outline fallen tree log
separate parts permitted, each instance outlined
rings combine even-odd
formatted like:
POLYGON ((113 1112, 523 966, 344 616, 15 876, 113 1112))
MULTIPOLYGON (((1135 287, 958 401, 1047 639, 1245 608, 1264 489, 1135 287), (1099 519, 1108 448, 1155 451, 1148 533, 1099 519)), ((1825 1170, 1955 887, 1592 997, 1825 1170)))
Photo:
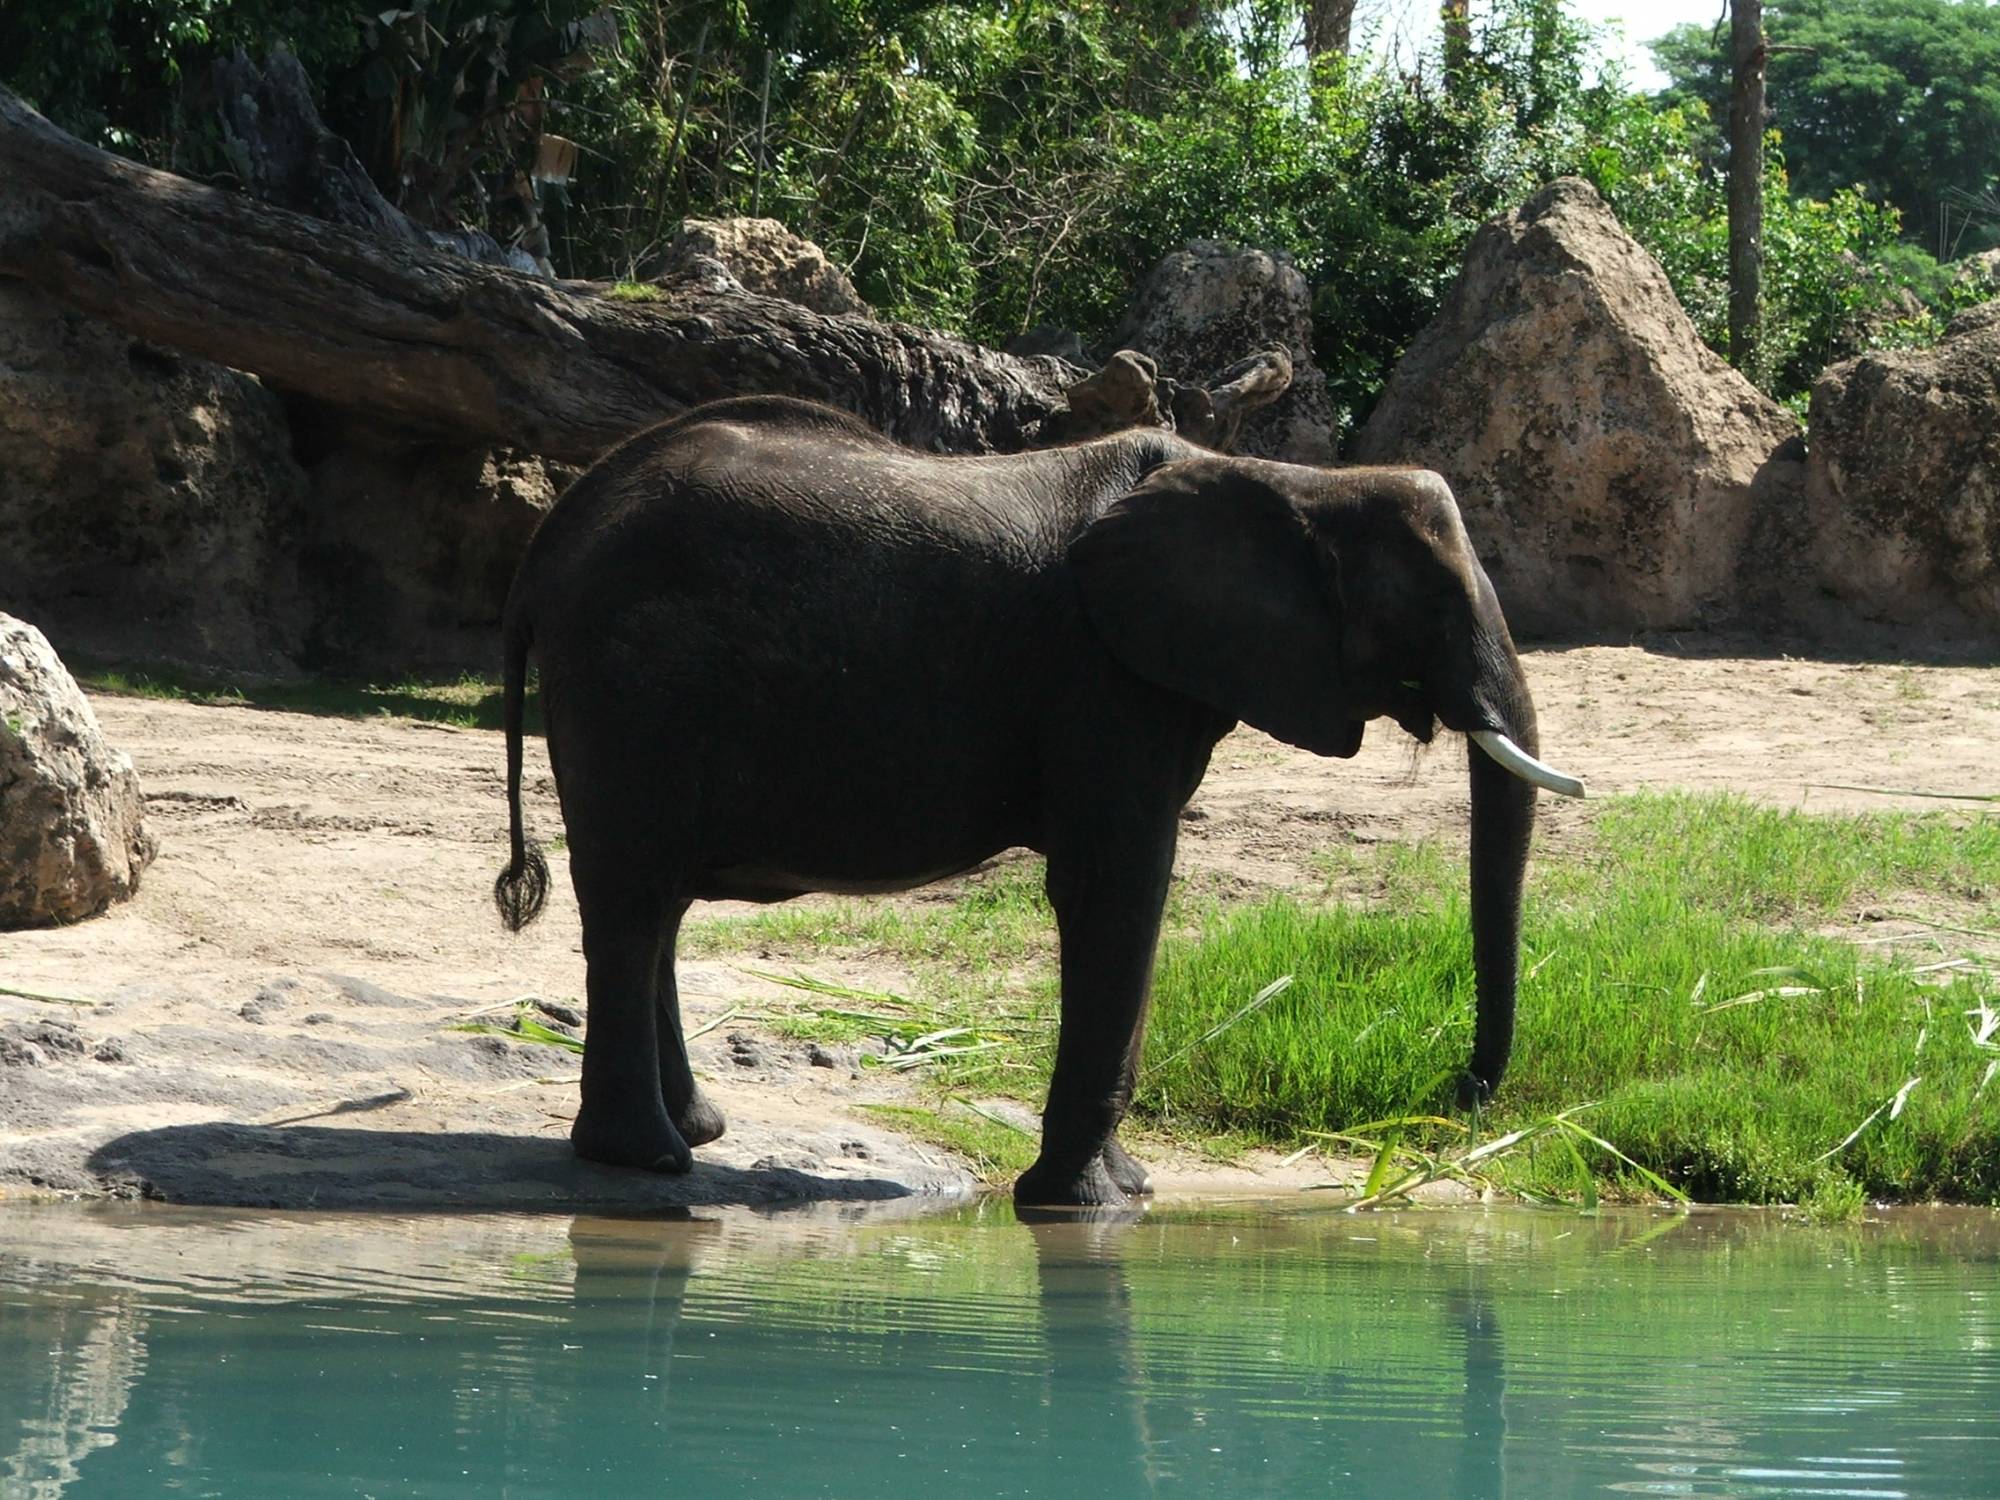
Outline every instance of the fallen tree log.
MULTIPOLYGON (((822 316, 785 300, 750 294, 725 276, 656 288, 657 300, 623 300, 587 283, 552 283, 336 226, 131 162, 80 143, 0 88, 0 274, 21 277, 71 305, 141 337, 256 374, 282 386, 404 426, 582 463, 636 430, 706 400, 757 392, 795 395, 843 407, 913 446, 945 452, 1009 451, 1139 421, 1169 422, 1180 401, 1169 379, 1154 393, 1138 390, 1110 418, 1070 413, 1067 391, 1093 373, 1054 357, 1016 358, 961 340, 864 316, 822 316)), ((1279 353, 1261 379, 1237 379, 1216 391, 1197 440, 1224 437, 1240 413, 1281 393, 1291 368, 1279 353)))

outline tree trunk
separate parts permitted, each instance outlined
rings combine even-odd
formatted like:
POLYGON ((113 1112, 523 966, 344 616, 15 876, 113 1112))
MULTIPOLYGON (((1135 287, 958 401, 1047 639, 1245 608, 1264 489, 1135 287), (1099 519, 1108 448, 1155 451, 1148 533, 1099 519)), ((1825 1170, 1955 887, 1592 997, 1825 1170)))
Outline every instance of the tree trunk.
MULTIPOLYGON (((76 141, 0 88, 0 275, 16 276, 130 333, 263 376, 280 385, 402 426, 582 464, 633 432, 703 401, 762 391, 819 400, 849 410, 909 445, 944 453, 1011 450, 1088 434, 1069 412, 1068 390, 1091 373, 1054 358, 1017 359, 956 339, 863 316, 824 316, 716 277, 647 289, 644 300, 624 300, 588 283, 552 283, 338 227, 120 159, 76 141)), ((1283 392, 1289 361, 1283 376, 1217 387, 1217 418, 1224 421, 1283 392)), ((1134 390, 1124 418, 1157 421, 1174 393, 1164 382, 1161 396, 1134 390)))
POLYGON ((548 274, 548 268, 523 251, 503 247, 490 234, 474 229, 436 230, 419 225, 383 197, 346 140, 325 127, 312 100, 311 84, 292 53, 277 47, 260 66, 240 50, 214 64, 213 74, 223 135, 247 191, 264 202, 361 231, 380 239, 418 244, 532 274, 548 274))
POLYGON ((1308 0, 1304 44, 1309 57, 1315 59, 1325 56, 1345 58, 1350 48, 1352 23, 1356 0, 1308 0))
POLYGON ((1762 144, 1764 127, 1766 46, 1762 26, 1762 0, 1731 0, 1733 75, 1730 114, 1730 160, 1728 194, 1729 263, 1729 346, 1732 363, 1748 373, 1756 357, 1761 289, 1762 224, 1762 144))
POLYGON ((1441 0, 1441 24, 1446 88, 1449 93, 1456 95, 1464 88, 1471 55, 1469 0, 1441 0))

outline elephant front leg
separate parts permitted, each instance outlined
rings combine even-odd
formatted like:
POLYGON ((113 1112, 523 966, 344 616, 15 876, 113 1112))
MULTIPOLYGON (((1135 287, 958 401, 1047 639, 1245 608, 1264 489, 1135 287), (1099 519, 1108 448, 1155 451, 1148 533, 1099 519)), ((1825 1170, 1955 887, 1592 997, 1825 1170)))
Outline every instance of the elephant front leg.
POLYGON ((1172 861, 1175 831, 1170 823, 1149 838, 1109 841, 1080 849, 1051 850, 1047 883, 1061 938, 1061 1020, 1057 1055, 1044 1116, 1042 1156, 1016 1183, 1015 1200, 1022 1205, 1115 1206, 1151 1189, 1143 1169, 1118 1144, 1115 1134, 1133 1093, 1160 919, 1172 861))
MULTIPOLYGON (((1112 1179, 1128 1197, 1152 1196, 1154 1190, 1148 1170, 1127 1151, 1115 1133, 1106 1143, 1103 1153, 1106 1169, 1112 1179)), ((1128 1100, 1136 1077, 1136 1069, 1128 1067, 1125 1089, 1128 1100)))

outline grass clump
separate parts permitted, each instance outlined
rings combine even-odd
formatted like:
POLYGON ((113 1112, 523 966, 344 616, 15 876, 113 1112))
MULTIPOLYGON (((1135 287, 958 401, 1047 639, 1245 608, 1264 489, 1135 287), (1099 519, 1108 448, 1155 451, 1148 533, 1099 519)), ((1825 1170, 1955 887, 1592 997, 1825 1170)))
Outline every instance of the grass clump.
MULTIPOLYGON (((1590 852, 1537 872, 1528 896, 1515 1061, 1487 1128, 1513 1131, 1594 1100, 1588 1127, 1646 1168, 1701 1199, 1749 1201, 1829 1200, 1829 1161, 1865 1196, 2000 1201, 2000 1089, 1993 1082, 1992 974, 1976 968, 1920 973, 1815 931, 1862 899, 1907 891, 1970 899, 2000 883, 2000 824, 1938 816, 1808 817, 1721 797, 1638 796, 1605 807, 1590 852)), ((1279 1142, 1437 1109, 1471 1048, 1473 997, 1463 867, 1442 883, 1434 861, 1398 855, 1386 863, 1379 901, 1363 908, 1276 897, 1243 909, 1211 908, 1194 934, 1169 940, 1161 955, 1139 1107, 1178 1130, 1242 1129, 1279 1142), (1267 1005, 1202 1041, 1271 978, 1289 972, 1296 981, 1267 1005)), ((1568 1148, 1522 1154, 1522 1182, 1562 1186, 1576 1170, 1568 1148)))
POLYGON ((1859 1222, 1865 1216, 1869 1203, 1866 1190, 1844 1172, 1828 1168, 1821 1171, 1808 1190, 1799 1197, 1798 1209, 1809 1222, 1821 1225, 1841 1225, 1859 1222))

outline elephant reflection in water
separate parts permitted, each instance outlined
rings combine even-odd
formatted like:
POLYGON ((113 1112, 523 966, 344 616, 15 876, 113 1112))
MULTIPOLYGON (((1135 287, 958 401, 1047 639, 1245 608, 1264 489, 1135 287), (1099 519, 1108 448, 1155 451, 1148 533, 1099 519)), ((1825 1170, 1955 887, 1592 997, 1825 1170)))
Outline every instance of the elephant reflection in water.
POLYGON ((1143 1211, 1113 1208, 1077 1213, 1019 1213, 1033 1240, 1044 1345, 1041 1390, 1043 1450, 1051 1473, 1058 1464, 1072 1493, 1123 1493, 1131 1490, 1135 1476, 1151 1494, 1166 1476, 1159 1467, 1147 1408, 1148 1376, 1143 1343, 1136 1335, 1126 1261, 1130 1237, 1143 1211))
POLYGON ((1460 1456, 1452 1492, 1453 1500, 1496 1500, 1507 1493, 1504 1440, 1506 1436, 1506 1374, 1503 1343, 1491 1297, 1475 1267, 1471 1284, 1446 1301, 1447 1338, 1461 1345, 1464 1375, 1460 1456))
MULTIPOLYGON (((569 1241, 575 1266, 571 1326, 579 1337, 612 1328, 618 1332, 615 1338, 595 1340, 598 1355, 610 1348, 633 1367, 633 1379, 666 1382, 689 1280, 722 1233, 723 1224, 680 1209, 653 1213, 645 1218, 579 1217, 570 1224, 569 1241)), ((593 1378, 607 1373, 593 1358, 593 1378)))
MULTIPOLYGON (((1063 1461, 1065 1480, 1076 1473, 1075 1491, 1102 1494, 1143 1493, 1208 1477, 1203 1459, 1222 1446, 1260 1440, 1261 1452, 1225 1454, 1233 1472, 1264 1493, 1319 1492, 1333 1473, 1346 1473, 1354 1493, 1438 1494, 1456 1500, 1499 1500, 1505 1496, 1506 1376, 1504 1347, 1492 1299, 1479 1277, 1444 1300, 1444 1348, 1458 1347, 1463 1378, 1458 1393, 1459 1441, 1431 1451, 1444 1459, 1433 1475, 1401 1439, 1385 1442, 1380 1431, 1313 1425, 1311 1441, 1280 1441, 1306 1436, 1299 1421, 1232 1421, 1226 1408, 1258 1400, 1241 1382, 1256 1372, 1256 1361, 1240 1346, 1225 1355, 1239 1370, 1219 1383, 1191 1377, 1186 1364, 1198 1334, 1174 1335, 1164 1322, 1143 1337, 1127 1264, 1142 1214, 1109 1209, 1088 1216, 1021 1214, 1035 1245, 1047 1364, 1043 1397, 1051 1463, 1063 1461), (1063 1450, 1058 1435, 1088 1432, 1091 1442, 1063 1450)), ((1297 1416, 1300 1402, 1333 1404, 1351 1378, 1341 1370, 1300 1371, 1301 1386, 1272 1392, 1297 1416)), ((1197 1245, 1175 1245, 1183 1226, 1165 1225, 1148 1229, 1161 1255, 1204 1253, 1197 1245)))
POLYGON ((5 1330, 17 1349, 50 1352, 46 1363, 25 1357, 0 1364, 0 1495, 27 1500, 53 1500, 80 1478, 80 1464, 94 1452, 115 1445, 135 1385, 145 1364, 148 1316, 130 1291, 106 1291, 58 1301, 33 1302, 11 1311, 26 1314, 27 1332, 16 1322, 5 1330))
MULTIPOLYGON (((660 1429, 634 1446, 627 1461, 693 1482, 771 1460, 773 1442, 796 1443, 799 1428, 815 1429, 826 1460, 849 1441, 878 1452, 881 1433, 919 1433, 938 1455, 977 1454, 993 1479, 1019 1470, 1098 1500, 1242 1478, 1260 1493, 1322 1492, 1338 1476, 1351 1494, 1406 1493, 1484 1500, 1505 1496, 1506 1367, 1493 1301, 1479 1276, 1441 1300, 1428 1348, 1448 1352, 1442 1365, 1428 1360, 1432 1423, 1445 1437, 1413 1446, 1372 1371, 1268 1363, 1269 1350, 1248 1345, 1257 1328, 1285 1330, 1286 1282, 1262 1281, 1263 1306, 1204 1313, 1199 1278, 1149 1276, 1169 1260, 1227 1256, 1227 1232, 1192 1224, 1144 1223, 1138 1209, 1020 1215, 1034 1257, 1031 1307, 1000 1294, 979 1308, 978 1331, 915 1302, 929 1294, 877 1271, 851 1274, 848 1296, 813 1310, 833 1322, 790 1326, 779 1307, 719 1325, 696 1313, 697 1339, 681 1326, 691 1280, 711 1253, 730 1263, 720 1221, 577 1219, 569 1232, 576 1272, 566 1339, 580 1346, 573 1394, 543 1384, 537 1405, 564 1432, 615 1389, 628 1416, 660 1429)), ((850 1493, 888 1492, 897 1470, 847 1474, 850 1493)), ((718 1277, 709 1285, 754 1296, 755 1275, 718 1277)), ((1258 1298, 1254 1273, 1230 1296, 1258 1298)))

